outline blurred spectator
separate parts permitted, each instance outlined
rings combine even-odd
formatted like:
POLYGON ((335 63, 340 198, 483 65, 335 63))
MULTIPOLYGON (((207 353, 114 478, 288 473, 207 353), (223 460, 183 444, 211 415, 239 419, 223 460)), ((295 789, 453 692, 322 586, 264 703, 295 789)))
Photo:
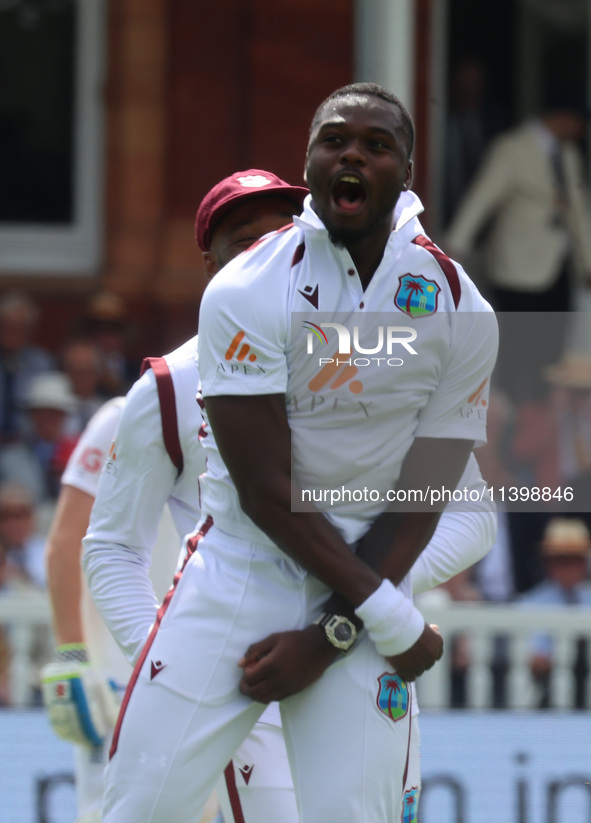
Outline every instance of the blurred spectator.
MULTIPOLYGON (((520 598, 520 603, 525 606, 564 606, 579 605, 591 608, 591 585, 588 579, 588 563, 591 547, 590 533, 582 520, 555 517, 547 525, 541 545, 541 549, 547 577, 539 584, 520 598)), ((532 639, 530 669, 540 690, 540 708, 551 707, 551 674, 553 666, 553 649, 551 637, 539 633, 532 639)), ((575 689, 573 697, 573 707, 579 709, 586 707, 585 690, 588 673, 588 642, 586 638, 580 638, 577 643, 576 653, 573 665, 575 676, 575 689)))
POLYGON ((446 131, 444 163, 444 225, 448 224, 456 211, 462 197, 480 165, 485 150, 492 137, 508 125, 508 118, 489 96, 487 85, 487 72, 482 62, 475 56, 462 56, 452 65, 448 95, 449 103, 446 131))
POLYGON ((31 430, 23 441, 9 444, 0 450, 0 482, 17 482, 27 488, 36 504, 57 499, 61 475, 78 438, 66 435, 68 418, 76 409, 76 399, 71 390, 68 378, 60 372, 49 372, 31 379, 24 401, 31 424, 31 430))
POLYGON ((515 430, 511 448, 513 454, 531 474, 523 477, 533 485, 554 489, 571 484, 581 474, 591 469, 591 356, 566 355, 562 360, 546 369, 544 375, 548 388, 545 398, 537 402, 525 404, 518 409, 515 430))
POLYGON ((50 354, 32 342, 38 320, 38 307, 27 295, 20 293, 9 293, 0 298, 0 445, 22 436, 25 423, 23 416, 23 402, 30 379, 54 368, 54 359, 50 354))
MULTIPOLYGON (((0 484, 0 597, 39 592, 46 589, 46 575, 44 557, 45 538, 37 529, 36 510, 31 495, 26 488, 13 483, 0 484)), ((40 668, 51 659, 53 651, 52 631, 48 625, 40 625, 35 627, 29 641, 28 652, 32 666, 28 702, 36 705, 40 702, 39 674, 40 668)), ((0 632, 0 701, 10 702, 10 671, 12 626, 5 626, 0 632), (7 668, 3 672, 3 660, 7 668)))
POLYGON ((85 320, 85 332, 99 350, 101 361, 101 370, 100 391, 110 397, 126 394, 132 383, 137 379, 139 372, 139 364, 134 363, 128 358, 127 349, 128 342, 126 325, 127 309, 124 300, 117 294, 110 292, 102 292, 93 296, 88 302, 85 320))
POLYGON ((499 311, 565 311, 569 310, 569 268, 572 264, 586 280, 591 274, 591 243, 588 230, 589 212, 584 196, 586 185, 582 156, 578 143, 585 134, 586 122, 585 114, 568 101, 563 104, 556 102, 539 117, 497 137, 493 142, 447 233, 447 245, 461 256, 469 251, 485 221, 495 220, 490 236, 488 276, 494 288, 495 306, 499 311))
MULTIPOLYGON (((585 134, 586 112, 573 101, 556 99, 537 118, 499 136, 492 141, 483 162, 448 229, 444 243, 449 253, 461 261, 471 251, 485 225, 489 226, 483 248, 485 272, 490 288, 490 300, 498 312, 563 313, 572 309, 572 294, 575 277, 588 285, 591 279, 591 238, 589 230, 590 214, 586 197, 587 186, 579 142, 585 134)), ((514 401, 520 401, 536 389, 542 368, 562 353, 566 327, 566 316, 557 314, 550 334, 544 325, 520 326, 520 332, 505 348, 501 340, 498 370, 499 378, 514 401), (527 336, 530 345, 522 345, 527 336)))
POLYGON ((591 475, 591 356, 567 355, 544 370, 546 389, 545 395, 536 401, 522 404, 517 411, 511 449, 520 485, 548 488, 558 496, 544 504, 542 512, 515 512, 510 515, 513 545, 519 549, 514 554, 517 592, 525 592, 540 581, 545 575, 539 549, 544 529, 553 514, 576 513, 591 527, 591 497, 588 486, 591 475), (564 490, 572 488, 572 502, 564 499, 564 490))
POLYGON ((92 416, 104 403, 107 399, 106 394, 101 392, 100 388, 101 376, 101 356, 96 346, 92 341, 82 338, 77 338, 70 341, 65 345, 60 358, 62 369, 70 381, 71 387, 77 401, 77 408, 71 417, 68 428, 68 433, 76 435, 81 433, 92 416))
POLYGON ((0 544, 4 551, 4 566, 2 570, 2 587, 19 588, 26 588, 31 585, 43 590, 46 585, 46 575, 44 561, 44 537, 37 532, 34 501, 30 493, 26 488, 15 483, 5 483, 0 486, 0 544))

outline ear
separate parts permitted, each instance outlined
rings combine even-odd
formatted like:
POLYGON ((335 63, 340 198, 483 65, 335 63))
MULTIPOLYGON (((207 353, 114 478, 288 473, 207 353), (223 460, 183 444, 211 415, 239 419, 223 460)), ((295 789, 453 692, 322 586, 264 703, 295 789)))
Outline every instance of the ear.
POLYGON ((411 159, 408 163, 405 175, 403 186, 403 190, 405 191, 411 188, 413 176, 413 162, 411 159))
POLYGON ((306 153, 303 177, 304 182, 308 185, 307 172, 308 158, 309 154, 307 149, 306 153))
POLYGON ((214 253, 210 251, 202 252, 204 262, 206 271, 208 281, 218 272, 220 268, 217 257, 214 253))

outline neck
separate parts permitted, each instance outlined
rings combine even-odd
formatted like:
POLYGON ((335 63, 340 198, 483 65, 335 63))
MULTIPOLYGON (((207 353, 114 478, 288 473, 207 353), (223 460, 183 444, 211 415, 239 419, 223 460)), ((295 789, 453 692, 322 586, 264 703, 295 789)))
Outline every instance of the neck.
POLYGON ((365 290, 369 284, 383 257, 384 252, 391 230, 390 224, 385 228, 363 237, 358 240, 347 242, 345 246, 349 252, 354 263, 365 290))

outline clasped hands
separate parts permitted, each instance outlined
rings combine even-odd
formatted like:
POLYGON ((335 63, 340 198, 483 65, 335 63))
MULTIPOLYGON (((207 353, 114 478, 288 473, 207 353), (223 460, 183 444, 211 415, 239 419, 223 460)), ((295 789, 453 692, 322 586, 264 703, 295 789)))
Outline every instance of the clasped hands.
MULTIPOLYGON (((238 664, 243 670, 240 686, 240 692, 258 702, 265 703, 284 699, 298 693, 316 681, 330 664, 343 655, 329 644, 322 629, 316 625, 311 625, 302 630, 295 630, 272 634, 250 646, 238 664)), ((401 654, 386 658, 387 662, 404 681, 411 682, 432 667, 443 655, 443 639, 439 633, 437 626, 425 624, 423 632, 414 645, 401 654)))

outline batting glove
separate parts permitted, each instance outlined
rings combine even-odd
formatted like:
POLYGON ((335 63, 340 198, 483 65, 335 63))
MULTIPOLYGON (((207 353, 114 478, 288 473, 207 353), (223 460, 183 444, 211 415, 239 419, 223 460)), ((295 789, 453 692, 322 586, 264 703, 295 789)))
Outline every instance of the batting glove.
POLYGON ((56 660, 41 669, 41 681, 43 701, 52 727, 57 736, 70 742, 93 747, 101 746, 108 732, 114 728, 119 710, 118 701, 114 689, 90 667, 85 644, 78 643, 59 646, 56 651, 56 660))

